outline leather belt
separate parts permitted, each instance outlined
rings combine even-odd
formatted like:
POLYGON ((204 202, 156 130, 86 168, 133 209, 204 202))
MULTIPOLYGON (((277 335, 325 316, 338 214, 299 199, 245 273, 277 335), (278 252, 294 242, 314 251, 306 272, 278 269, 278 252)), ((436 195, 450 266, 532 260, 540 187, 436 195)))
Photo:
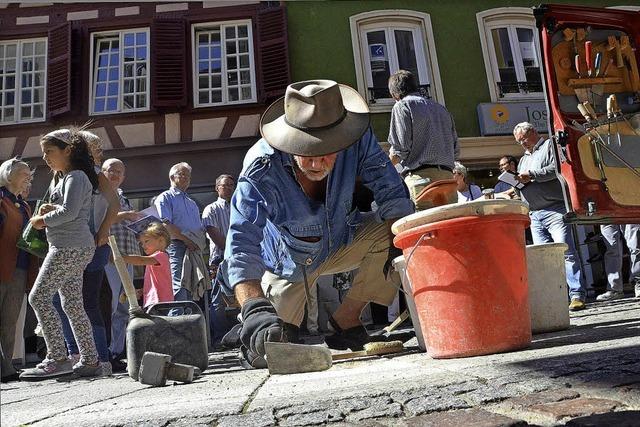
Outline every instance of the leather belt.
POLYGON ((453 171, 451 167, 444 165, 432 165, 426 164, 428 165, 422 165, 417 168, 403 172, 403 177, 409 174, 410 173, 416 172, 425 169, 435 169, 444 170, 449 172, 453 171))

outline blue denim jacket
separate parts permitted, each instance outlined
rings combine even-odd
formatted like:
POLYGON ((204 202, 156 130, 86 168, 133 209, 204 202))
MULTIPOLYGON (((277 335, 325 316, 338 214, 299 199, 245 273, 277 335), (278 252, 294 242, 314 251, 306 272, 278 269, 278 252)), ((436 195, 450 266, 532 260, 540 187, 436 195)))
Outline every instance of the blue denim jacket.
POLYGON ((357 227, 361 222, 360 214, 352 205, 356 177, 360 177, 363 184, 373 192, 378 209, 378 217, 383 220, 399 218, 412 213, 414 209, 399 175, 379 145, 370 128, 357 143, 339 153, 334 166, 327 180, 326 201, 322 203, 309 199, 296 181, 293 170, 293 156, 272 148, 264 139, 259 140, 247 153, 231 203, 230 226, 226 241, 224 273, 227 284, 232 287, 241 281, 260 280, 266 269, 291 281, 302 281, 302 264, 306 265, 307 271, 312 272, 332 254, 352 241, 357 227), (313 243, 296 237, 319 239, 313 243))

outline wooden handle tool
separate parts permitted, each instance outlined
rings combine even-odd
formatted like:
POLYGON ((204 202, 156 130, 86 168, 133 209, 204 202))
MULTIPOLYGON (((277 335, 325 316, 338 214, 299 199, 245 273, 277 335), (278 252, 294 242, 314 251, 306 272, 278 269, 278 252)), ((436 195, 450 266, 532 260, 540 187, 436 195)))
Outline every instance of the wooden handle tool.
POLYGON ((585 58, 587 74, 590 78, 592 74, 592 42, 590 41, 586 41, 584 46, 585 50, 585 58))
POLYGON ((609 58, 608 62, 604 69, 602 76, 602 77, 606 77, 610 68, 614 61, 613 57, 609 58))

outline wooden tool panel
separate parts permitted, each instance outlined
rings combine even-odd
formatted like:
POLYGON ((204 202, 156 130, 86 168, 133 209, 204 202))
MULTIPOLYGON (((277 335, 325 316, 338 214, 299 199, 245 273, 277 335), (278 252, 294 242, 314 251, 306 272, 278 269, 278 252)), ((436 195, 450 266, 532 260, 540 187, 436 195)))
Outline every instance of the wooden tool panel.
POLYGON ((627 36, 618 37, 614 36, 600 40, 590 40, 589 35, 584 29, 566 29, 574 32, 574 39, 560 41, 552 48, 552 58, 559 91, 560 95, 575 95, 575 88, 591 88, 595 85, 603 85, 603 90, 608 93, 633 92, 640 92, 640 80, 637 63, 632 47, 627 36), (587 64, 585 60, 585 44, 587 40, 591 41, 593 59, 597 54, 601 54, 600 72, 596 78, 594 68, 591 76, 587 75, 587 64), (580 58, 580 65, 581 75, 576 71, 575 60, 576 53, 580 58), (609 65, 610 60, 614 61, 609 65))

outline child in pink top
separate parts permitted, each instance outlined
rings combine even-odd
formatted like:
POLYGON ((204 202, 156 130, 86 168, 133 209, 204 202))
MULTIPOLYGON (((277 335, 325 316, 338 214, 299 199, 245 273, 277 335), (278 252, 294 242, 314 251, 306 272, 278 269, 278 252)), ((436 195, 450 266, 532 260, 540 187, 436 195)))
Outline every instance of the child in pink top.
POLYGON ((164 225, 156 222, 151 224, 140 234, 139 239, 144 251, 147 256, 124 256, 123 259, 128 263, 134 265, 145 265, 144 283, 142 292, 143 296, 143 307, 145 308, 159 302, 170 302, 174 301, 170 269, 169 258, 165 250, 170 243, 170 236, 164 225))

